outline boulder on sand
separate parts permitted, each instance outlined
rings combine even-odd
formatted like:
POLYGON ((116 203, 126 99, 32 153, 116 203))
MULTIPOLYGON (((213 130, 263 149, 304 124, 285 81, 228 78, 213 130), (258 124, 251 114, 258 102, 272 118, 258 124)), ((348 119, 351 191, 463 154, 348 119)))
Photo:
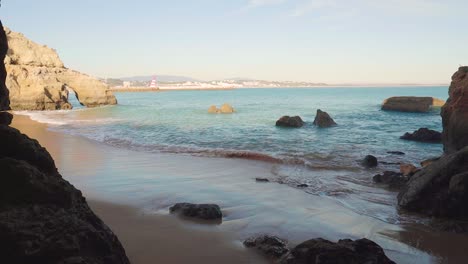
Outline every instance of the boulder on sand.
POLYGON ((169 208, 171 213, 176 213, 186 217, 196 218, 206 220, 221 220, 223 215, 221 210, 219 206, 215 204, 200 204, 182 203, 178 203, 173 206, 169 208))
POLYGON ((258 250, 263 254, 269 257, 274 258, 279 258, 289 252, 289 250, 285 241, 275 236, 265 235, 253 237, 247 239, 243 242, 244 246, 250 248, 254 248, 258 250))
POLYGON ((324 112, 319 109, 318 108, 317 113, 313 124, 321 128, 326 128, 337 125, 327 112, 324 112))
POLYGON ((382 110, 394 111, 409 112, 427 112, 433 107, 442 107, 445 103, 443 100, 431 97, 425 97, 403 96, 398 97, 392 97, 385 100, 382 105, 382 110))
POLYGON ((426 128, 421 128, 411 133, 406 133, 402 136, 399 138, 406 140, 422 142, 433 143, 441 143, 442 141, 442 135, 440 132, 426 128))
POLYGON ((289 127, 298 128, 303 126, 304 125, 304 121, 298 116, 291 116, 293 117, 287 116, 283 116, 276 122, 276 126, 285 127, 289 127))

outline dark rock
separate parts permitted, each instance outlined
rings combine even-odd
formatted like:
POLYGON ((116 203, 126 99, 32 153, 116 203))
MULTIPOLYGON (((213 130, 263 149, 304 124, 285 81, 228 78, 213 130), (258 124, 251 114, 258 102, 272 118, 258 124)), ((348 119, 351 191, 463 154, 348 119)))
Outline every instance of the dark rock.
POLYGON ((35 141, 22 134, 17 130, 6 126, 0 126, 0 169, 1 173, 0 182, 0 254, 3 263, 94 263, 98 264, 123 263, 129 263, 124 250, 117 238, 112 232, 90 209, 80 191, 62 178, 55 168, 54 162, 48 152, 35 141))
POLYGON ((327 112, 324 112, 319 109, 318 108, 317 113, 313 124, 321 128, 326 128, 337 125, 327 112))
POLYGON ((7 125, 7 126, 11 124, 13 117, 13 115, 7 112, 0 112, 0 125, 7 125))
POLYGON ((436 158, 431 158, 423 161, 420 163, 422 167, 425 167, 433 163, 434 162, 438 161, 441 158, 439 157, 434 157, 436 158))
POLYGON ((408 180, 408 178, 404 177, 402 173, 389 171, 386 171, 381 174, 375 175, 372 180, 376 183, 388 185, 389 188, 395 189, 400 188, 404 186, 408 180))
POLYGON ((457 72, 452 77, 452 81, 449 90, 449 97, 441 112, 443 127, 443 135, 444 151, 449 154, 460 150, 468 145, 468 66, 464 66, 459 68, 457 72))
POLYGON ((294 117, 287 116, 283 116, 276 122, 276 126, 285 127, 291 127, 298 128, 303 126, 304 125, 304 121, 298 116, 292 116, 294 117))
POLYGON ((269 179, 265 178, 256 178, 256 180, 255 178, 256 182, 269 182, 269 179))
POLYGON ((307 184, 300 184, 296 186, 299 188, 306 188, 310 186, 307 184))
POLYGON ((394 155, 405 155, 405 153, 404 152, 396 151, 389 151, 386 153, 394 155))
POLYGON ((428 165, 411 177, 408 183, 398 195, 398 202, 399 206, 405 209, 422 213, 433 216, 447 217, 468 218, 468 147, 457 152, 441 157, 439 160, 428 165))
POLYGON ((437 143, 441 143, 442 141, 442 135, 440 132, 432 130, 425 128, 421 128, 416 131, 412 133, 406 133, 402 136, 399 138, 406 140, 416 141, 420 142, 437 143))
POLYGON ((371 155, 367 155, 363 160, 361 163, 364 167, 369 168, 377 167, 378 165, 378 161, 376 157, 371 155))
POLYGON ((1 21, 0 22, 0 111, 9 110, 10 108, 9 91, 6 86, 5 83, 7 76, 7 74, 4 63, 3 63, 8 50, 8 43, 5 31, 1 21))
POLYGON ((275 236, 263 235, 261 236, 249 238, 242 243, 249 248, 255 248, 261 252, 265 255, 274 258, 279 258, 289 252, 289 250, 287 247, 287 243, 283 240, 275 236))
POLYGON ((382 106, 382 110, 392 111, 411 112, 428 112, 431 108, 436 107, 440 107, 444 105, 444 101, 436 98, 430 97, 425 97, 403 96, 393 97, 389 98, 384 101, 382 106))
POLYGON ((201 219, 206 220, 221 220, 223 215, 221 210, 219 206, 215 204, 200 204, 182 203, 178 203, 173 206, 169 208, 171 213, 177 213, 183 216, 188 217, 201 219))
POLYGON ((300 244, 291 250, 289 254, 284 257, 280 262, 284 264, 365 264, 387 264, 394 263, 385 254, 383 250, 380 246, 368 239, 361 239, 354 241, 347 239, 338 241, 337 244, 321 238, 309 240, 300 244))

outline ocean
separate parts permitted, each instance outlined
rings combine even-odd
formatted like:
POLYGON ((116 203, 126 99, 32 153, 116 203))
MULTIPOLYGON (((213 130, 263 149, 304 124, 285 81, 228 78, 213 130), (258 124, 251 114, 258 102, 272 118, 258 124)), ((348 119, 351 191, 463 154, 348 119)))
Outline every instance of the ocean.
MULTIPOLYGON (((240 238, 259 232, 275 232, 294 241, 309 238, 313 226, 321 226, 313 234, 337 238, 344 236, 372 238, 403 263, 430 263, 438 258, 437 253, 421 250, 416 244, 382 233, 389 232, 401 232, 405 225, 425 225, 427 218, 398 211, 396 201, 397 192, 374 184, 371 177, 386 170, 398 171, 400 162, 418 165, 420 161, 442 155, 442 145, 404 141, 398 137, 423 127, 442 131, 440 109, 434 109, 427 113, 409 113, 382 111, 380 107, 384 99, 393 96, 431 96, 446 100, 448 96, 448 87, 341 87, 270 89, 243 89, 208 91, 184 91, 116 93, 118 105, 87 109, 80 106, 76 100, 72 100, 74 111, 21 112, 42 123, 47 123, 50 130, 68 135, 83 137, 104 147, 115 166, 99 164, 103 169, 81 173, 92 177, 74 177, 79 188, 92 189, 101 196, 116 197, 137 204, 150 213, 165 213, 170 205, 176 202, 217 202, 228 212, 222 227, 239 233, 240 238), (275 121, 284 115, 299 115, 307 123, 304 127, 295 129, 275 127, 275 121), (330 128, 318 128, 312 125, 317 109, 328 112, 338 125, 330 128), (210 105, 220 106, 227 102, 235 108, 235 114, 211 114, 207 112, 210 105), (359 162, 367 155, 375 155, 381 163, 376 169, 364 169, 359 162), (271 183, 261 184, 255 182, 256 177, 268 178, 271 183), (407 261, 408 257, 419 257, 419 262, 407 261), (390 151, 401 151, 406 155, 393 155, 390 151), (105 170, 106 177, 97 176, 105 170), (353 231, 353 224, 361 227, 353 231), (297 187, 305 183, 309 187, 297 187), (366 225, 372 230, 366 231, 366 225)), ((66 162, 61 174, 79 176, 77 171, 67 170, 66 162)))

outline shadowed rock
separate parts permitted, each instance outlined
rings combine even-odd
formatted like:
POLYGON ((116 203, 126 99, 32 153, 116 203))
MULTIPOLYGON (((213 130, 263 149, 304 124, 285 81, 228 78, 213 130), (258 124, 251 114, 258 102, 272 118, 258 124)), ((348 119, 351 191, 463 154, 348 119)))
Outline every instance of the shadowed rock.
POLYGON ((206 220, 221 220, 223 215, 221 210, 219 206, 215 204, 200 204, 182 203, 178 203, 171 207, 170 208, 170 212, 179 214, 186 217, 196 218, 206 220))
POLYGON ((0 112, 0 125, 10 125, 13 118, 13 115, 7 112, 0 112))
POLYGON ((393 97, 389 98, 384 101, 382 106, 382 110, 394 111, 409 112, 428 112, 431 108, 436 107, 440 107, 444 105, 444 101, 436 98, 428 97, 400 96, 402 97, 393 97))
POLYGON ((261 235, 263 236, 253 237, 249 238, 242 243, 249 248, 255 248, 263 254, 269 257, 274 258, 279 258, 289 252, 289 250, 287 247, 287 243, 283 240, 275 236, 265 235, 261 235))
POLYGON ((403 174, 401 173, 389 171, 386 171, 381 174, 376 175, 372 178, 375 183, 387 185, 389 188, 394 189, 398 189, 402 187, 408 180, 408 178, 403 176, 403 174))
POLYGON ((443 135, 444 151, 447 153, 453 153, 467 146, 468 146, 468 66, 464 66, 459 68, 457 72, 452 77, 452 81, 449 90, 449 98, 446 104, 442 109, 441 113, 443 126, 443 135))
POLYGON ((8 110, 10 109, 9 104, 10 104, 9 97, 9 91, 5 85, 5 81, 7 77, 7 73, 3 62, 7 53, 8 49, 8 44, 7 37, 2 24, 0 20, 0 111, 8 110))
POLYGON ((289 127, 298 128, 303 126, 304 125, 304 121, 298 116, 292 116, 294 117, 287 116, 283 116, 276 122, 276 126, 285 127, 289 127))
POLYGON ((281 261, 282 264, 364 264, 394 264, 385 254, 383 250, 380 246, 368 239, 361 239, 354 241, 347 239, 338 241, 337 244, 321 238, 309 240, 300 244, 291 250, 289 254, 284 257, 281 261))
POLYGON ((378 161, 376 157, 371 155, 367 155, 362 161, 361 163, 364 167, 369 168, 377 167, 378 165, 378 161))
POLYGON ((319 109, 318 108, 317 113, 313 124, 321 128, 326 128, 337 125, 327 112, 324 112, 319 109))
POLYGON ((386 153, 390 154, 395 155, 405 155, 405 153, 400 151, 389 151, 386 153))
POLYGON ((442 135, 440 132, 428 129, 429 128, 421 128, 416 131, 412 133, 406 133, 402 136, 399 138, 406 140, 422 142, 433 143, 441 143, 442 139, 442 135))

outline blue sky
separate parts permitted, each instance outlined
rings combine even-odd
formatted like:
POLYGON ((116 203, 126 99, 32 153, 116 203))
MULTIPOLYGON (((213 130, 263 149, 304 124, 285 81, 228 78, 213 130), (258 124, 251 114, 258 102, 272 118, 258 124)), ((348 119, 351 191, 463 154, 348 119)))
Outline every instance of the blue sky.
POLYGON ((296 80, 333 83, 448 83, 452 74, 460 64, 468 64, 468 36, 466 24, 468 1, 448 0, 272 0, 131 0, 84 0, 76 1, 54 0, 3 0, 0 10, 0 17, 5 25, 24 34, 33 40, 56 49, 67 67, 101 77, 117 77, 152 74, 164 74, 183 75, 207 80, 235 77, 246 77, 270 80, 296 80))

